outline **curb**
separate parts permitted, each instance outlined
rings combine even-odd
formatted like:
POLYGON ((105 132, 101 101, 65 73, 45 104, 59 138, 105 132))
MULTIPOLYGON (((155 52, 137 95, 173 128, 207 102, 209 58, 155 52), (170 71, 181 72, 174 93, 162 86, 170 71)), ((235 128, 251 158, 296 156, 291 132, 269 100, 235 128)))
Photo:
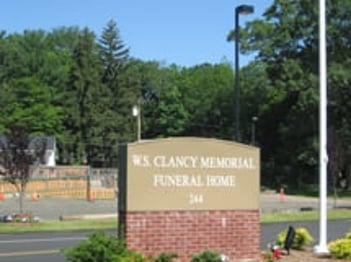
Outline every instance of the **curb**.
POLYGON ((79 220, 92 220, 107 219, 111 219, 115 218, 116 219, 118 218, 118 214, 87 214, 85 215, 70 215, 64 216, 66 215, 61 215, 59 218, 60 221, 79 220))

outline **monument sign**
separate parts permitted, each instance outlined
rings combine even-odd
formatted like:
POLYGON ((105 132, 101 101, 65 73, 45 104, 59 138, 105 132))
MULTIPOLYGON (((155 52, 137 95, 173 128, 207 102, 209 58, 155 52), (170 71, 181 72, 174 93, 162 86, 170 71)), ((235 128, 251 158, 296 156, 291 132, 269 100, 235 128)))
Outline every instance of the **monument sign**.
MULTIPOLYGON (((221 215, 221 223, 231 218, 230 211, 254 212, 256 221, 259 207, 259 191, 260 157, 258 148, 222 140, 198 138, 169 138, 122 145, 120 149, 119 188, 119 212, 122 217, 127 214, 152 214, 172 214, 185 215, 185 211, 189 220, 189 214, 194 217, 198 216, 203 211, 228 211, 225 216, 221 215)), ((177 234, 172 229, 164 228, 163 233, 177 234)), ((151 222, 152 217, 143 216, 143 223, 151 222)), ((163 219, 170 221, 169 217, 163 219)), ((203 225, 197 225, 200 229, 203 225)), ((251 221, 240 221, 247 223, 251 221)), ((163 221, 159 221, 161 226, 163 221)), ((211 248, 207 246, 202 248, 211 248)))

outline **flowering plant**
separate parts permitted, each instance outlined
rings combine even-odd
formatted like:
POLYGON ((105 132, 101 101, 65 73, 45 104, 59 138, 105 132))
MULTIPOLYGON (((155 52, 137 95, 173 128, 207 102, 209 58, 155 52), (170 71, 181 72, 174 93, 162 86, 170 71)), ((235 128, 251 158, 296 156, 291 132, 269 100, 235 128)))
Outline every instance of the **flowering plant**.
POLYGON ((25 212, 21 213, 16 213, 9 215, 7 215, 0 217, 0 222, 15 222, 28 223, 39 222, 39 217, 33 215, 32 212, 25 212))
POLYGON ((262 258, 264 262, 273 262, 277 261, 281 258, 282 252, 278 245, 272 245, 274 246, 269 245, 269 250, 262 254, 262 258))
POLYGON ((262 254, 262 257, 263 261, 268 262, 273 262, 278 261, 281 257, 281 251, 282 250, 278 249, 273 251, 268 251, 262 254))

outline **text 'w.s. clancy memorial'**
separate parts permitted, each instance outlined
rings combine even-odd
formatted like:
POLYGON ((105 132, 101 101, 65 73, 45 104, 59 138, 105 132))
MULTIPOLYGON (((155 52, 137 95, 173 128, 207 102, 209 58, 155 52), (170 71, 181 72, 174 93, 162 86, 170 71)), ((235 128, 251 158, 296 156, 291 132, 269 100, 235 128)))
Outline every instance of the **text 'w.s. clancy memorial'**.
POLYGON ((124 237, 128 248, 138 251, 148 256, 156 256, 162 253, 177 253, 181 261, 189 261, 193 255, 208 250, 220 253, 235 261, 246 260, 258 260, 260 253, 259 188, 260 153, 258 148, 222 140, 199 138, 170 138, 144 141, 136 143, 120 145, 119 190, 119 234, 124 237))

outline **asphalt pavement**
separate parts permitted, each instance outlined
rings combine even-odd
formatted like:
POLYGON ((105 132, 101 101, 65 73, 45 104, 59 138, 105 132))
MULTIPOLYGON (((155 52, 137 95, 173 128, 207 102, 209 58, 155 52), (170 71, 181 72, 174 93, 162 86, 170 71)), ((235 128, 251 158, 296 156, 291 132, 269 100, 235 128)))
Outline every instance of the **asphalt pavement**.
MULTIPOLYGON (((97 200, 89 201, 81 199, 58 199, 42 198, 35 201, 29 199, 25 199, 24 204, 24 210, 29 211, 43 220, 51 220, 60 219, 60 217, 78 216, 97 215, 102 215, 117 214, 117 199, 105 200, 97 200)), ((282 212, 308 210, 317 210, 319 207, 319 198, 302 197, 287 195, 282 195, 274 193, 262 193, 260 196, 260 208, 261 212, 282 212)), ((12 198, 0 201, 0 216, 19 212, 19 198, 12 198)), ((351 208, 351 200, 340 199, 336 200, 329 198, 327 204, 329 209, 337 207, 351 208)))
MULTIPOLYGON (((31 199, 25 199, 24 204, 23 210, 32 212, 36 216, 37 216, 42 220, 54 220, 59 219, 62 217, 96 215, 117 214, 117 199, 105 200, 99 200, 89 201, 81 199, 60 199, 46 198, 42 198, 36 201, 32 201, 31 199)), ((7 199, 0 202, 0 216, 3 215, 17 213, 19 212, 19 199, 16 198, 7 199)))
MULTIPOLYGON (((87 237, 88 232, 82 231, 72 232, 48 232, 13 234, 0 234, 0 260, 3 262, 37 262, 42 261, 61 262, 65 261, 64 256, 60 250, 65 247, 73 246, 87 237)), ((43 220, 54 219, 58 219, 63 216, 92 215, 96 215, 117 214, 117 200, 96 200, 92 201, 80 200, 56 199, 41 199, 34 201, 26 198, 23 209, 31 211, 43 220)), ((261 212, 282 212, 297 211, 303 209, 318 209, 319 203, 318 198, 311 198, 281 195, 272 193, 269 194, 265 193, 260 195, 260 206, 261 212)), ((306 227, 311 233, 315 240, 313 245, 318 244, 319 234, 319 225, 318 221, 310 221, 306 222, 261 224, 261 234, 260 241, 262 250, 266 248, 267 244, 272 241, 279 232, 291 225, 295 227, 306 227)), ((336 221, 328 221, 328 241, 335 239, 344 235, 351 227, 351 219, 336 221)), ((14 198, 0 201, 0 215, 18 212, 19 204, 19 200, 14 198)), ((351 200, 338 200, 328 199, 328 208, 340 207, 351 208, 351 200)), ((113 234, 116 235, 115 230, 113 234)))
MULTIPOLYGON (((314 210, 318 210, 320 205, 319 197, 304 197, 292 195, 287 195, 276 193, 262 193, 260 196, 260 206, 261 212, 282 212, 295 211, 314 210)), ((327 209, 338 208, 351 208, 351 199, 344 199, 329 197, 327 200, 327 209)))
MULTIPOLYGON (((41 232, 6 234, 0 234, 0 262, 44 262, 48 261, 53 262, 64 262, 65 260, 62 250, 68 247, 72 247, 88 237, 93 231, 64 231, 60 232, 41 232)), ((261 224, 261 231, 260 244, 261 250, 265 250, 267 248, 267 244, 273 242, 280 231, 287 228, 291 224, 294 228, 300 227, 304 227, 308 229, 314 239, 314 240, 311 246, 318 244, 319 238, 319 232, 318 221, 310 221, 302 222, 261 224)), ((351 220, 332 220, 328 222, 328 232, 327 236, 328 242, 343 236, 351 227, 351 220)), ((105 231, 109 234, 115 236, 117 235, 117 229, 105 231)))

